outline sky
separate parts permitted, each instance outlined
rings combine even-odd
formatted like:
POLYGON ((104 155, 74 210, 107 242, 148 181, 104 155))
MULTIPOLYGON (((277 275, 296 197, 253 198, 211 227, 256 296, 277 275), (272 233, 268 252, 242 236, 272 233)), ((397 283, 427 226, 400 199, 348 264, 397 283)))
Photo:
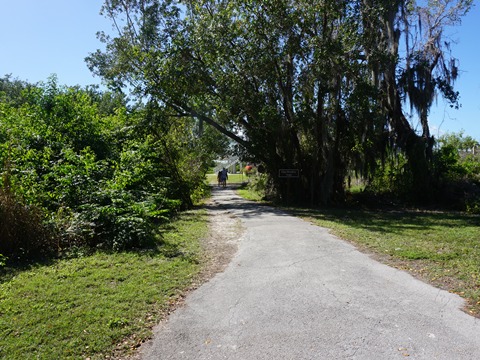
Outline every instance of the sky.
POLYGON ((465 135, 469 135, 480 141, 480 25, 480 0, 474 0, 475 5, 472 9, 463 19, 461 25, 453 28, 447 29, 446 33, 451 39, 456 41, 452 46, 452 53, 459 61, 460 76, 454 84, 455 90, 460 92, 460 101, 461 107, 459 110, 451 109, 444 101, 438 100, 436 105, 431 109, 429 120, 432 134, 437 136, 447 132, 459 132, 463 130, 465 135))
MULTIPOLYGON (((101 79, 92 76, 83 59, 98 48, 103 49, 103 45, 96 37, 97 31, 111 32, 112 27, 111 22, 99 14, 103 0, 0 0, 1 19, 0 24, 0 77, 10 74, 15 78, 33 83, 47 80, 50 75, 56 74, 60 84, 71 85, 80 85, 101 84, 101 79)), ((460 92, 460 100, 461 106, 459 110, 452 109, 440 98, 430 112, 429 120, 432 134, 438 136, 448 132, 462 132, 480 141, 480 0, 475 0, 476 5, 463 20, 460 26, 447 30, 447 34, 456 42, 452 47, 454 56, 459 59, 460 69, 460 76, 455 85, 455 89, 460 92)))

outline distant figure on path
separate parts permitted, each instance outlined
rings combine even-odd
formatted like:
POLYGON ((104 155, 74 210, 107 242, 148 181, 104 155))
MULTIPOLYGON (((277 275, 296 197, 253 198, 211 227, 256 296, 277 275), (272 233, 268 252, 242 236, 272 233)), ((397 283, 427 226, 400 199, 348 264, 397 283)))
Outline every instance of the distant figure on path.
POLYGON ((228 178, 228 173, 227 169, 223 168, 223 169, 219 171, 217 176, 218 180, 218 185, 221 186, 226 187, 226 181, 228 178))

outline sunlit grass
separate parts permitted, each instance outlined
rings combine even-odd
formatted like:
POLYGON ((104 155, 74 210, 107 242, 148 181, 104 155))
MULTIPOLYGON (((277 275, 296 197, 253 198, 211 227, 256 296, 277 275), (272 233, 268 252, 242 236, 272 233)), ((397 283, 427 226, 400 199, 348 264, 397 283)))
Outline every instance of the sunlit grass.
POLYGON ((164 231, 163 238, 164 245, 156 250, 107 254, 103 253, 41 265, 37 265, 22 271, 18 270, 13 277, 4 275, 0 280, 0 359, 83 359, 88 357, 102 359, 115 348, 133 348, 150 334, 150 329, 185 289, 189 287, 202 266, 202 253, 199 240, 207 231, 206 214, 202 211, 184 213, 181 219, 164 231))
POLYGON ((250 189, 251 188, 245 187, 237 190, 237 193, 242 197, 248 200, 260 202, 261 201, 263 201, 263 196, 259 193, 250 189))

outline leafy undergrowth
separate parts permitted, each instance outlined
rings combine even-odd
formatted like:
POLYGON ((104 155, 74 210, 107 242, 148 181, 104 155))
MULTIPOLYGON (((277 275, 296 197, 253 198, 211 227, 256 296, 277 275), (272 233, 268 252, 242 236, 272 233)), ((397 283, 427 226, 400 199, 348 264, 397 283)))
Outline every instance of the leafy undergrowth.
POLYGON ((264 202, 263 197, 260 193, 252 190, 247 187, 244 187, 237 190, 238 195, 248 200, 259 202, 264 202))
POLYGON ((331 209, 327 210, 288 209, 294 214, 311 221, 317 225, 331 229, 333 233, 339 237, 352 242, 361 248, 374 253, 381 260, 393 266, 403 269, 436 286, 458 294, 466 299, 468 304, 465 310, 472 315, 480 317, 480 216, 449 212, 405 211, 372 211, 331 209))
POLYGON ((151 328, 181 296, 182 292, 189 288, 202 266, 203 256, 199 240, 207 233, 206 212, 199 210, 184 213, 176 222, 163 231, 162 245, 154 250, 106 254, 100 252, 94 255, 36 265, 26 269, 5 269, 0 275, 0 359, 77 359, 81 358, 104 359, 115 351, 125 352, 137 346, 151 334, 151 328))

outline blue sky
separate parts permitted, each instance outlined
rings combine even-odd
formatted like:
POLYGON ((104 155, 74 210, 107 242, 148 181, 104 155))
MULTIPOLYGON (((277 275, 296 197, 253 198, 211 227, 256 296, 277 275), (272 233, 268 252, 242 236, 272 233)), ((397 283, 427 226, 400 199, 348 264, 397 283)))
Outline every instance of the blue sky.
MULTIPOLYGON (((83 59, 102 45, 96 38, 96 32, 100 30, 111 31, 111 23, 99 14, 103 0, 0 0, 2 18, 0 22, 0 76, 8 74, 30 82, 46 81, 51 74, 57 74, 60 84, 77 85, 100 84, 101 80, 92 76, 83 59)), ((462 25, 447 31, 457 43, 453 47, 453 53, 460 61, 460 77, 456 84, 456 90, 460 91, 462 106, 460 110, 451 109, 440 99, 432 110, 429 119, 433 135, 438 135, 447 132, 457 132, 464 130, 465 134, 480 140, 480 19, 480 6, 476 0, 477 6, 463 19, 462 25)))
POLYGON ((110 30, 111 26, 109 21, 99 14, 103 1, 96 0, 0 0, 0 6, 2 17, 0 24, 0 76, 11 73, 14 77, 31 82, 46 81, 51 74, 56 73, 60 83, 70 85, 86 85, 100 82, 99 78, 93 78, 84 61, 85 56, 103 46, 96 38, 96 32, 100 30, 110 30))
POLYGON ((451 109, 440 99, 432 110, 429 118, 432 134, 436 135, 443 132, 457 132, 464 130, 465 135, 469 135, 480 141, 480 37, 480 4, 478 0, 474 0, 475 5, 463 20, 460 26, 451 28, 446 31, 452 40, 456 40, 456 44, 452 45, 453 56, 459 59, 460 76, 455 85, 455 89, 460 92, 460 102, 462 106, 459 110, 451 109))

